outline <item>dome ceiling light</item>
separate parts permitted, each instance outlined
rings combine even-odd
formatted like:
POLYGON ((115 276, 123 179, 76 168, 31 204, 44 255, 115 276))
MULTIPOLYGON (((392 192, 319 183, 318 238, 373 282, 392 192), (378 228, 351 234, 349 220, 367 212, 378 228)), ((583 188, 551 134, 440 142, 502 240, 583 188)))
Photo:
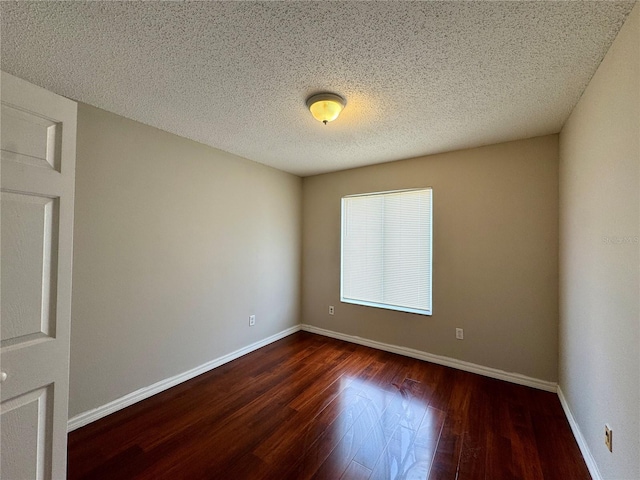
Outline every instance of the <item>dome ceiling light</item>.
POLYGON ((306 104, 315 119, 326 124, 336 119, 344 108, 347 102, 339 95, 331 93, 321 93, 312 96, 307 99, 306 104))

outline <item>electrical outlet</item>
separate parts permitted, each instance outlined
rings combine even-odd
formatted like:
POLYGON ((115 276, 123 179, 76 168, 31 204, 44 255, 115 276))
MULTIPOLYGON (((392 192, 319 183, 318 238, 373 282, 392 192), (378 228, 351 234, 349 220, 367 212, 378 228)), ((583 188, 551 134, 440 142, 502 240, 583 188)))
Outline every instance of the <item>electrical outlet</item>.
POLYGON ((329 315, 334 315, 334 306, 329 306, 329 315))
POLYGON ((456 339, 461 340, 465 339, 464 338, 463 328, 456 328, 456 339))
POLYGON ((250 315, 249 318, 249 324, 250 326, 254 326, 256 321, 256 316, 254 315, 250 315))
POLYGON ((605 444, 610 452, 612 452, 612 437, 613 433, 609 426, 605 424, 605 444))

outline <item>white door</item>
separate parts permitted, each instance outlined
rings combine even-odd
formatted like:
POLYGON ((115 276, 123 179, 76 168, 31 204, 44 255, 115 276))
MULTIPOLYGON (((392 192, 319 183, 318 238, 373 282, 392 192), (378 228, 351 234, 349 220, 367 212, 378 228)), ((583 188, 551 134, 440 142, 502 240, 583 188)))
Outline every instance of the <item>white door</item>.
POLYGON ((3 480, 66 479, 66 445, 67 435, 73 215, 77 103, 2 72, 1 77, 1 109, 0 130, 1 158, 0 245, 1 249, 0 270, 1 335, 0 354, 0 417, 0 475, 3 480))

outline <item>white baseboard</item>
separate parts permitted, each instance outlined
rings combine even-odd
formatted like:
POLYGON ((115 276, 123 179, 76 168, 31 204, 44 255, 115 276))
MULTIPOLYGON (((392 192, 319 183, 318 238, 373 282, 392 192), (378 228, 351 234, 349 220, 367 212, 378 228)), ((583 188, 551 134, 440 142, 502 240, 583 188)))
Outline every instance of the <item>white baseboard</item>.
POLYGON ((430 362, 489 377, 535 388, 555 393, 557 389, 557 383, 538 379, 515 373, 508 372, 448 357, 433 354, 409 348, 393 345, 332 331, 309 325, 303 324, 300 328, 305 331, 378 349, 430 362))
MULTIPOLYGON (((508 372, 418 350, 389 344, 332 331, 309 325, 302 324, 294 326, 276 334, 206 363, 188 371, 160 381, 147 387, 142 388, 99 407, 77 415, 68 420, 68 431, 74 430, 163 391, 249 353, 301 330, 406 356, 514 383, 552 392, 557 392, 557 384, 515 373, 508 372)), ((569 410, 565 408, 570 423, 583 453, 584 440, 580 441, 574 427, 573 417, 569 417, 569 410)), ((591 471, 591 466, 585 454, 585 460, 591 471)), ((594 479, 600 479, 594 475, 594 479)))
POLYGON ((302 324, 291 327, 271 336, 187 371, 135 391, 97 408, 72 417, 68 422, 68 431, 74 430, 163 391, 247 354, 301 330, 418 359, 493 378, 552 392, 557 392, 561 404, 593 480, 602 480, 601 474, 578 425, 575 420, 559 385, 555 383, 468 362, 404 347, 384 343, 320 328, 310 325, 302 324))
POLYGON ((589 471, 593 480, 602 480, 602 476, 600 473, 594 458, 578 425, 572 413, 561 389, 560 385, 558 385, 557 390, 558 396, 566 417, 569 423, 573 433, 589 471))
POLYGON ((74 430, 147 398, 188 380, 249 353, 301 330, 301 325, 296 325, 264 339, 225 355, 185 372, 158 382, 149 386, 142 388, 97 408, 84 412, 73 417, 68 422, 68 431, 74 430))

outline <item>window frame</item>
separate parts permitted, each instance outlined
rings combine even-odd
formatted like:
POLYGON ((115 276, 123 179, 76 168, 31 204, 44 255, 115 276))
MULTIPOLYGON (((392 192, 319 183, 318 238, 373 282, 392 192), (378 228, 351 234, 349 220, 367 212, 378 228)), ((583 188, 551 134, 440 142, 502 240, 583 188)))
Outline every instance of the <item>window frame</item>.
POLYGON ((430 186, 424 187, 393 190, 346 195, 341 198, 340 245, 340 302, 345 303, 352 304, 422 315, 429 316, 433 315, 433 211, 434 207, 433 196, 433 188, 430 186), (430 191, 429 228, 428 237, 430 246, 428 259, 429 263, 429 304, 427 309, 421 309, 391 304, 375 302, 344 297, 344 263, 345 203, 345 199, 356 197, 369 197, 379 195, 387 195, 397 193, 406 193, 416 191, 426 191, 430 191))

